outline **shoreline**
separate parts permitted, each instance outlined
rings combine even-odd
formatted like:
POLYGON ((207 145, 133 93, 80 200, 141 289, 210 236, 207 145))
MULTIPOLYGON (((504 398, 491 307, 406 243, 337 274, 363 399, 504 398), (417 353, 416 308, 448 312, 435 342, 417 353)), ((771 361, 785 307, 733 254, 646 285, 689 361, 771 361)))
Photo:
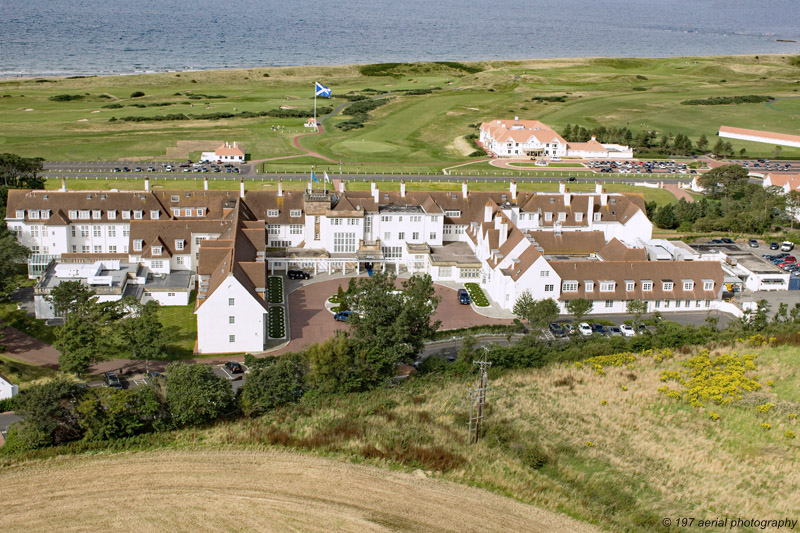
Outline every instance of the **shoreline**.
MULTIPOLYGON (((99 78, 107 78, 119 76, 140 76, 218 72, 228 72, 257 70, 261 71, 303 68, 315 69, 360 67, 371 64, 384 64, 393 62, 380 62, 376 63, 311 64, 307 64, 263 66, 246 66, 214 68, 200 68, 179 70, 141 71, 106 73, 65 73, 55 74, 39 73, 7 74, 0 72, 0 82, 17 81, 21 82, 40 79, 65 80, 99 78)), ((751 56, 769 58, 800 54, 800 49, 793 52, 775 53, 756 53, 719 55, 635 56, 597 56, 530 58, 513 59, 503 58, 464 60, 443 59, 439 60, 413 61, 406 61, 398 63, 416 64, 454 62, 468 64, 517 63, 548 62, 610 60, 617 59, 650 61, 681 58, 692 59, 738 58, 751 56)), ((797 41, 781 41, 787 44, 797 44, 797 41)))

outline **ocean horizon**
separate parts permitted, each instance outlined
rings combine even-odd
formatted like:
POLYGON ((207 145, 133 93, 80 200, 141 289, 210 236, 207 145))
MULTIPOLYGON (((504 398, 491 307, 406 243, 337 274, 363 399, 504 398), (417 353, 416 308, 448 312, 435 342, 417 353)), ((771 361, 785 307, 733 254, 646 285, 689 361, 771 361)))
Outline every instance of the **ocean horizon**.
POLYGON ((493 7, 462 0, 422 1, 342 0, 334 5, 299 0, 290 6, 276 0, 231 0, 221 9, 219 3, 208 0, 132 0, 122 4, 87 0, 33 0, 23 3, 0 0, 8 19, 0 36, 0 77, 83 76, 294 66, 328 66, 388 62, 514 60, 590 57, 665 57, 800 53, 800 10, 794 0, 778 0, 768 3, 746 0, 608 0, 601 4, 577 0, 564 0, 557 5, 541 0, 514 1, 493 7))

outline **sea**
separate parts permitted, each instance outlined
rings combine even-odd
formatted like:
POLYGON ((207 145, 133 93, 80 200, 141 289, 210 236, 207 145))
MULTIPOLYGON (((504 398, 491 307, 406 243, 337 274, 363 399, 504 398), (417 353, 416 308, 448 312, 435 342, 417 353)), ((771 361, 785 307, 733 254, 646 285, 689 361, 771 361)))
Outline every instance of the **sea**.
POLYGON ((467 0, 0 0, 0 77, 93 75, 282 66, 358 64, 383 62, 456 61, 572 57, 651 57, 744 54, 800 54, 800 0, 506 0, 490 2, 467 0))

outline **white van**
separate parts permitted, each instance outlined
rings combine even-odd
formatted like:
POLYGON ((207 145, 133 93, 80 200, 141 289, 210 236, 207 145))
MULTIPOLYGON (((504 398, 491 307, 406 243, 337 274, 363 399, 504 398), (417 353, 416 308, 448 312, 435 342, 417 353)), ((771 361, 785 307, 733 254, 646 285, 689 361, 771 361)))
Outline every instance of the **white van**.
POLYGON ((781 246, 781 251, 788 252, 794 249, 794 243, 790 241, 784 241, 781 246))

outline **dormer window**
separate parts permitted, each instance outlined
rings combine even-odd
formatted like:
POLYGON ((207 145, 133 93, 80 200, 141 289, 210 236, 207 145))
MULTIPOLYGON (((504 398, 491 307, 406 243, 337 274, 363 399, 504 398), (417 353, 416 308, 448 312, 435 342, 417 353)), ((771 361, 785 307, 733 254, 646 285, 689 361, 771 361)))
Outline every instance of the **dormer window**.
POLYGON ((578 282, 574 280, 570 280, 572 281, 564 281, 562 284, 562 291, 565 292, 577 292, 578 290, 578 282))
POLYGON ((594 219, 593 217, 594 222, 600 222, 601 220, 601 213, 594 213, 594 219))
POLYGON ((685 291, 689 291, 693 290, 694 285, 694 281, 692 280, 683 280, 683 290, 685 291))
POLYGON ((267 212, 267 216, 270 217, 278 217, 279 215, 279 210, 275 209, 268 209, 267 212))
POLYGON ((634 291, 635 286, 635 282, 630 280, 626 280, 626 290, 627 292, 631 292, 634 291))
POLYGON ((175 242, 175 249, 178 250, 183 250, 184 248, 185 241, 182 239, 176 239, 175 242))
POLYGON ((184 209, 184 215, 188 217, 191 217, 193 213, 193 210, 191 209, 184 209))
POLYGON ((613 281, 602 281, 600 282, 600 286, 599 288, 601 292, 613 292, 615 289, 615 282, 613 281))
POLYGON ((162 246, 153 246, 152 249, 152 254, 155 255, 161 255, 163 250, 162 246))
POLYGON ((88 210, 80 210, 79 213, 79 219, 86 219, 86 220, 90 219, 90 211, 88 210))
POLYGON ((136 251, 141 251, 142 249, 143 244, 143 240, 141 239, 135 239, 133 242, 133 250, 136 251))
POLYGON ((564 221, 566 220, 566 212, 559 212, 558 215, 558 220, 563 222, 564 221))
POLYGON ((157 220, 159 219, 160 211, 158 210, 151 210, 150 213, 150 218, 153 220, 157 220))
POLYGON ((172 208, 172 210, 173 216, 178 217, 180 216, 180 208, 172 208))
POLYGON ((180 196, 178 195, 171 195, 171 201, 172 203, 176 203, 179 202, 180 198, 180 196))
POLYGON ((25 217, 25 210, 16 210, 16 218, 20 219, 24 219, 25 217))
POLYGON ((709 290, 713 290, 714 286, 714 281, 712 280, 703 280, 703 289, 707 291, 709 290))
POLYGON ((41 211, 41 218, 44 219, 49 219, 51 215, 51 211, 49 210, 45 210, 41 211))
POLYGON ((662 287, 664 291, 672 291, 673 289, 674 283, 671 281, 663 281, 662 283, 662 287))
POLYGON ((545 212, 544 214, 544 218, 545 222, 549 222, 552 221, 553 212, 545 212))
POLYGON ((198 208, 197 211, 197 216, 201 217, 204 216, 205 212, 205 208, 198 208))
POLYGON ((76 210, 69 210, 68 213, 70 219, 74 219, 73 220, 78 218, 78 211, 76 210))
POLYGON ((110 220, 115 220, 117 215, 116 209, 112 211, 107 211, 107 218, 110 220))
POLYGON ((135 221, 136 220, 141 220, 143 217, 143 211, 139 210, 135 210, 133 213, 135 221))
POLYGON ((33 220, 39 219, 39 211, 37 210, 29 210, 29 218, 33 220))
POLYGON ((99 210, 93 210, 92 213, 92 218, 96 220, 98 220, 102 218, 102 212, 99 210))
POLYGON ((583 217, 583 213, 581 212, 577 212, 573 215, 575 216, 575 221, 577 222, 581 222, 583 217))
POLYGON ((594 281, 590 280, 585 280, 584 283, 584 287, 586 292, 592 292, 594 289, 594 281))
POLYGON ((651 280, 642 280, 642 291, 646 291, 647 292, 652 291, 653 287, 653 281, 651 280))
POLYGON ((290 217, 297 218, 297 217, 301 217, 301 210, 299 209, 294 209, 290 210, 290 217))

